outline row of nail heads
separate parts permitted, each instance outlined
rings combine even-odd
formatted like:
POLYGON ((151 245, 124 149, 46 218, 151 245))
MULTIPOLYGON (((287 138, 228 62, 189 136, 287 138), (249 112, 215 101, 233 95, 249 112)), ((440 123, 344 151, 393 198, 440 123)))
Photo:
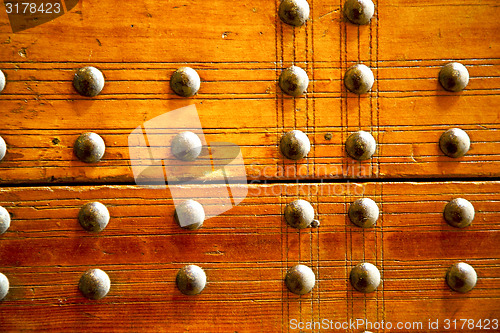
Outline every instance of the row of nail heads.
MULTIPOLYGON (((104 298, 110 290, 111 286, 111 280, 106 272, 97 268, 93 268, 88 270, 81 275, 78 285, 80 291, 87 299, 98 300, 104 298)), ((381 282, 381 275, 379 269, 374 265, 368 262, 362 262, 352 268, 349 277, 350 282, 354 289, 363 293, 370 293, 375 291, 379 286, 381 282)), ((205 271, 200 267, 196 265, 186 265, 179 270, 176 276, 176 285, 180 292, 186 295, 198 295, 203 291, 207 283, 207 277, 205 271)), ((315 274, 311 268, 302 264, 298 264, 293 266, 288 270, 284 279, 285 284, 290 292, 300 295, 304 295, 312 291, 316 283, 316 278, 315 274)), ((448 270, 445 278, 448 285, 451 289, 458 292, 465 293, 471 290, 475 287, 477 280, 477 274, 472 266, 463 262, 459 262, 452 265, 448 270)), ((10 288, 9 280, 6 275, 0 272, 0 300, 4 299, 8 293, 10 288)))

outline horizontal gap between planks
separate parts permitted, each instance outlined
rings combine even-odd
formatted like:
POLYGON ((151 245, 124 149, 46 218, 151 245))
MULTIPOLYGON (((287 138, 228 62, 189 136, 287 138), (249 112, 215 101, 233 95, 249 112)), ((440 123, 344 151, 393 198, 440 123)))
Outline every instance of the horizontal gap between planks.
MULTIPOLYGON (((468 182, 489 182, 500 181, 500 177, 451 177, 447 178, 427 177, 419 178, 381 178, 363 179, 353 178, 331 179, 285 179, 247 180, 245 184, 250 185, 295 184, 299 185, 306 184, 352 184, 375 183, 410 183, 414 182, 418 183, 435 182, 459 182, 463 183, 468 182)), ((45 183, 2 183, 1 187, 14 187, 23 188, 28 187, 51 186, 55 187, 60 186, 131 186, 138 185, 134 182, 73 182, 45 183)), ((169 181, 168 185, 195 185, 218 184, 227 185, 219 181, 201 181, 198 183, 193 181, 188 184, 184 181, 169 181)), ((157 182, 152 182, 151 184, 143 183, 139 186, 150 185, 158 185, 157 182)), ((243 185, 243 180, 240 181, 243 185)))

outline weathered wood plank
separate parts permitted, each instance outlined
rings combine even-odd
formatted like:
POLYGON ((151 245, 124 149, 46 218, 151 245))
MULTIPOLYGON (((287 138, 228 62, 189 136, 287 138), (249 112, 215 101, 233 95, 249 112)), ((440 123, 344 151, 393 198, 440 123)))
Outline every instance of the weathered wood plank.
POLYGON ((140 327, 146 330, 205 330, 208 321, 218 330, 254 331, 258 330, 285 331, 296 321, 320 321, 325 319, 341 322, 358 319, 382 322, 443 320, 456 318, 489 319, 499 318, 499 289, 500 195, 498 182, 450 182, 384 183, 357 183, 248 185, 248 195, 238 206, 206 221, 201 229, 191 232, 180 229, 174 221, 171 193, 182 193, 182 198, 197 198, 209 213, 223 202, 221 186, 185 186, 167 189, 158 187, 112 186, 9 187, 0 189, 0 204, 12 214, 11 228, 0 237, 0 270, 10 278, 11 291, 0 305, 0 321, 4 330, 37 329, 59 330, 73 330, 77 327, 124 330, 140 327), (79 276, 89 267, 98 267, 107 271, 113 284, 109 295, 97 302, 87 301, 77 290, 79 276), (300 197, 311 202, 321 223, 320 228, 298 231, 287 226, 283 217, 285 204, 300 197), (175 276, 178 269, 189 262, 205 268, 209 282, 203 293, 195 298, 184 296, 175 288, 175 276), (366 295, 353 290, 348 278, 350 269, 362 260, 377 264, 382 274, 382 283, 376 292, 366 295), (111 219, 106 229, 97 235, 83 231, 77 220, 78 208, 88 201, 100 201, 109 208, 111 219), (458 294, 448 288, 444 279, 448 267, 458 261, 467 261, 477 270, 478 285, 468 294, 458 294), (441 214, 447 201, 458 196, 468 199, 476 208, 476 217, 472 225, 464 229, 456 229, 446 224, 441 214), (354 226, 346 215, 350 203, 362 196, 372 198, 378 203, 381 213, 376 227, 364 230, 354 226), (309 265, 316 274, 317 282, 311 293, 300 297, 288 292, 283 282, 287 268, 297 263, 309 265), (408 306, 401 312, 395 312, 399 303, 408 306), (47 320, 44 309, 50 308, 52 316, 47 320), (436 306, 422 306, 424 301, 436 306))
MULTIPOLYGON (((499 113, 497 109, 500 71, 497 35, 500 28, 495 15, 500 9, 493 0, 474 3, 459 0, 442 4, 427 1, 376 3, 377 12, 370 25, 358 27, 346 22, 341 10, 341 1, 335 3, 311 1, 311 19, 304 28, 294 29, 281 23, 275 12, 279 2, 258 1, 251 4, 231 4, 231 14, 220 12, 228 3, 221 0, 206 5, 182 1, 162 6, 150 1, 127 5, 117 14, 112 4, 87 2, 52 22, 16 34, 10 33, 8 25, 0 26, 0 40, 4 39, 7 52, 0 54, 0 66, 7 76, 7 87, 0 97, 4 118, 1 134, 8 143, 8 154, 0 166, 0 183, 89 182, 133 182, 127 137, 130 132, 145 121, 189 104, 195 104, 208 142, 223 141, 233 142, 241 147, 248 179, 406 177, 498 177, 499 113), (92 100, 79 97, 70 84, 75 68, 90 64, 99 67, 108 81, 101 95, 92 100), (107 151, 102 162, 91 166, 78 162, 71 150, 77 135, 85 131, 94 131, 102 135, 107 145, 107 151), (313 145, 309 157, 295 164, 283 159, 278 149, 279 139, 284 132, 295 128, 306 131, 313 145), (304 67, 312 80, 306 98, 293 99, 282 94, 277 84, 280 70, 292 64, 304 67), (355 62, 366 62, 374 71, 376 82, 371 93, 359 98, 347 92, 342 82, 343 72, 355 62), (185 64, 198 69, 203 82, 198 96, 188 100, 175 96, 169 87, 168 78, 176 68, 185 64), (380 147, 372 160, 360 164, 347 157, 343 145, 348 135, 360 129, 372 131, 380 147), (437 80, 439 68, 453 59, 465 63, 472 77, 467 89, 460 94, 444 92, 437 80), (449 127, 460 127, 468 132, 472 141, 471 151, 458 161, 443 156, 437 144, 440 134, 449 127), (438 18, 451 15, 462 25, 458 30, 451 24, 443 26, 438 18), (105 23, 95 13, 114 12, 105 23), (64 29, 64 38, 52 37, 64 29), (476 23, 482 27, 478 34, 473 27, 476 23)), ((173 179, 189 176, 180 171, 173 179)), ((240 177, 239 173, 228 172, 228 177, 240 177)))

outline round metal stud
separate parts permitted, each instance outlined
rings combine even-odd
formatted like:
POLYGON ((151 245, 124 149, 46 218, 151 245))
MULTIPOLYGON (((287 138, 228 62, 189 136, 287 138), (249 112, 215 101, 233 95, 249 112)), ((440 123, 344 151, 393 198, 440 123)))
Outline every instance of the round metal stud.
POLYGON ((310 203, 304 200, 300 199, 292 202, 287 205, 284 212, 285 219, 288 225, 294 228, 301 229, 306 228, 310 226, 314 220, 314 209, 310 203))
POLYGON ((2 273, 0 273, 0 301, 4 299, 8 293, 10 287, 8 278, 2 273))
POLYGON ((309 19, 310 9, 308 2, 305 0, 283 0, 279 7, 279 15, 282 21, 287 24, 294 26, 302 26, 309 19))
POLYGON ((377 145, 375 140, 371 133, 363 131, 359 131, 350 135, 346 141, 346 150, 349 156, 357 160, 366 160, 371 158, 376 151, 377 145))
POLYGON ((315 275, 313 271, 307 266, 299 264, 290 268, 287 273, 285 279, 285 283, 290 292, 300 295, 308 294, 313 288, 315 284, 315 275))
POLYGON ((283 155, 287 158, 293 160, 299 160, 307 156, 310 150, 310 142, 306 134, 299 130, 293 130, 286 133, 282 138, 280 142, 280 149, 283 155))
POLYGON ((7 150, 7 148, 5 140, 0 136, 0 162, 5 157, 7 150))
POLYGON ((80 135, 75 142, 74 147, 74 151, 79 160, 88 163, 95 163, 100 161, 103 156, 105 152, 105 144, 102 138, 97 134, 92 132, 88 132, 80 135))
POLYGON ((4 73, 0 69, 0 94, 3 91, 6 85, 6 78, 4 73))
POLYGON ((6 232, 10 226, 11 220, 10 214, 8 212, 4 207, 0 206, 0 235, 6 232))
POLYGON ((108 276, 103 270, 99 269, 88 269, 81 277, 79 283, 79 288, 82 293, 85 297, 93 300, 97 300, 101 299, 106 296, 110 289, 111 284, 110 280, 108 276))
POLYGON ((472 222, 475 215, 475 211, 473 206, 468 200, 461 198, 456 198, 447 203, 445 207, 443 215, 447 223, 453 227, 462 228, 469 226, 472 222))
POLYGON ((309 83, 309 79, 306 71, 299 67, 295 66, 292 66, 282 71, 279 80, 279 85, 282 91, 286 94, 296 97, 304 94, 308 87, 309 83))
POLYGON ((320 221, 318 220, 313 220, 311 223, 310 227, 313 228, 318 228, 320 225, 320 221))
POLYGON ((374 77, 373 73, 370 68, 363 64, 357 64, 350 67, 346 72, 344 78, 344 83, 347 89, 351 92, 359 95, 366 93, 371 90, 374 83, 374 77))
POLYGON ((174 72, 171 77, 170 81, 170 85, 173 91, 178 95, 182 97, 191 97, 196 95, 201 85, 201 80, 197 72, 193 69, 189 67, 181 67, 174 72))
POLYGON ((353 287, 357 290, 364 293, 369 293, 375 291, 378 287, 381 281, 381 277, 378 268, 374 265, 370 263, 365 262, 357 265, 351 270, 350 276, 350 280, 353 287))
POLYGON ((368 198, 362 198, 356 200, 350 204, 348 215, 352 223, 358 226, 363 228, 367 228, 371 227, 375 225, 379 216, 379 209, 376 203, 372 199, 368 198))
POLYGON ((460 63, 453 62, 445 65, 441 68, 439 75, 439 81, 441 85, 445 90, 453 92, 458 92, 463 90, 468 85, 469 79, 469 75, 468 71, 466 67, 460 63))
POLYGON ((448 271, 446 277, 446 281, 450 288, 458 292, 465 293, 473 289, 477 282, 477 274, 473 267, 468 264, 463 262, 459 262, 451 266, 448 271))
POLYGON ((373 2, 370 0, 346 0, 344 4, 344 14, 352 23, 360 25, 364 25, 369 23, 374 14, 375 7, 373 2))
POLYGON ((188 295, 196 295, 202 292, 206 285, 207 280, 206 275, 203 269, 198 266, 194 265, 187 265, 180 269, 176 277, 176 281, 177 287, 183 294, 188 295))
POLYGON ((102 90, 104 86, 105 82, 104 76, 100 70, 94 67, 89 66, 78 69, 75 74, 73 80, 73 85, 77 92, 81 95, 87 97, 94 97, 98 95, 102 90))
POLYGON ((186 131, 180 133, 176 135, 172 141, 171 147, 172 153, 177 159, 184 161, 193 161, 197 159, 201 152, 202 148, 202 144, 200 138, 193 132, 186 131))
POLYGON ((78 217, 80 225, 86 230, 90 232, 99 232, 105 229, 110 219, 110 215, 108 210, 105 205, 99 202, 89 202, 81 207, 78 217))
POLYGON ((205 219, 205 213, 202 205, 198 202, 191 199, 189 199, 182 202, 176 206, 174 217, 180 227, 190 230, 194 230, 198 229, 202 226, 205 219))
POLYGON ((457 128, 453 128, 444 132, 441 136, 439 142, 440 148, 443 153, 449 157, 458 158, 464 156, 468 151, 470 147, 470 139, 467 133, 461 129, 457 128))

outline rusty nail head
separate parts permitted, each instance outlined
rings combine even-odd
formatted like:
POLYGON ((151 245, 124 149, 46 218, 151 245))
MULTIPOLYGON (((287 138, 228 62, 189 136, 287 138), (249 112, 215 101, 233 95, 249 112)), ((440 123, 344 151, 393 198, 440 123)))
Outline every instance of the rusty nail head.
POLYGON ((304 94, 308 87, 309 83, 309 79, 306 71, 299 67, 295 66, 292 66, 282 71, 280 75, 279 81, 279 85, 282 91, 286 94, 296 97, 304 94))
POLYGON ((353 287, 357 290, 364 293, 369 293, 375 291, 378 287, 381 281, 381 277, 378 268, 374 265, 370 263, 365 262, 357 265, 351 270, 350 276, 350 280, 353 287))
POLYGON ((445 207, 443 215, 447 223, 452 226, 458 228, 463 228, 469 226, 472 222, 475 215, 475 211, 473 206, 468 200, 461 198, 456 198, 447 203, 445 207))
POLYGON ((379 216, 379 209, 376 203, 372 199, 368 198, 362 198, 356 200, 350 204, 348 215, 351 222, 358 226, 363 228, 367 228, 371 227, 375 225, 379 216))
POLYGON ((174 72, 171 77, 170 81, 170 85, 173 91, 178 95, 182 97, 191 97, 197 94, 200 88, 201 84, 201 80, 197 72, 193 69, 189 67, 181 67, 174 72))
POLYGON ((477 282, 477 274, 473 267, 468 264, 463 262, 459 262, 451 266, 448 271, 446 276, 446 280, 449 287, 454 290, 458 292, 465 293, 473 289, 477 282))
POLYGON ((344 76, 344 83, 347 89, 353 93, 360 95, 360 94, 364 94, 371 90, 374 83, 374 77, 373 73, 370 68, 363 64, 357 64, 350 67, 346 72, 344 76))
POLYGON ((300 26, 304 25, 309 18, 310 10, 309 3, 305 0, 284 0, 280 3, 279 10, 279 15, 282 21, 287 24, 294 26, 300 26))
POLYGON ((1 69, 0 72, 0 93, 4 90, 6 83, 6 79, 5 75, 1 69))
POLYGON ((184 201, 177 205, 175 210, 174 217, 180 227, 190 230, 194 230, 198 229, 202 226, 205 219, 205 213, 202 205, 198 202, 191 199, 189 199, 184 201))
POLYGON ((85 297, 93 300, 97 300, 101 299, 106 296, 110 289, 111 284, 110 280, 108 276, 103 270, 99 269, 88 269, 81 277, 79 283, 79 288, 82 293, 85 297))
POLYGON ((201 293, 206 286, 207 278, 205 273, 203 269, 198 266, 194 265, 186 265, 178 271, 176 278, 176 283, 177 287, 183 294, 188 295, 196 295, 201 293))
POLYGON ((466 67, 460 63, 453 62, 445 65, 441 68, 439 75, 439 81, 441 85, 445 90, 453 92, 458 92, 463 90, 468 85, 469 79, 469 75, 468 71, 466 67))
POLYGON ((293 160, 299 160, 307 156, 309 152, 311 147, 310 142, 306 134, 299 130, 293 130, 286 133, 282 138, 280 142, 280 149, 283 155, 287 158, 293 160))
POLYGON ((344 14, 352 23, 360 25, 364 25, 369 23, 374 14, 375 9, 374 4, 371 0, 346 0, 344 4, 343 11, 344 9, 344 14))
POLYGON ((8 293, 9 289, 9 281, 7 277, 2 273, 0 273, 0 301, 5 298, 5 297, 8 293))
POLYGON ((0 235, 1 235, 7 231, 10 226, 11 220, 11 218, 9 213, 4 207, 0 206, 0 235))
POLYGON ((315 284, 315 275, 313 271, 307 266, 299 264, 290 268, 287 273, 285 279, 285 283, 290 292, 300 295, 308 294, 313 288, 315 284))
POLYGON ((171 145, 171 150, 173 155, 178 159, 184 161, 193 161, 197 159, 201 152, 202 148, 202 144, 200 138, 194 133, 189 131, 185 131, 178 134, 173 138, 171 145))
POLYGON ((77 92, 81 95, 87 97, 94 97, 98 95, 102 90, 104 86, 105 82, 104 77, 101 71, 94 67, 89 66, 78 69, 75 74, 73 80, 73 85, 77 92))
POLYGON ((99 232, 105 229, 110 219, 110 215, 108 210, 105 205, 99 202, 89 202, 81 207, 78 216, 79 222, 82 227, 86 230, 90 232, 99 232))
POLYGON ((5 140, 0 136, 0 162, 5 157, 7 150, 7 148, 5 140))
POLYGON ((467 153, 470 148, 470 138, 466 132, 459 128, 451 128, 443 133, 440 138, 439 143, 440 148, 443 153, 449 157, 456 158, 462 157, 467 153))
POLYGON ((313 228, 318 228, 320 225, 320 221, 318 220, 313 220, 311 223, 310 227, 313 228))
POLYGON ((377 143, 371 133, 363 131, 359 131, 350 135, 346 141, 346 150, 349 156, 354 159, 359 160, 366 160, 371 158, 375 152, 377 147, 377 143))
POLYGON ((88 163, 95 163, 100 161, 103 156, 105 152, 105 144, 102 138, 97 134, 92 132, 88 132, 80 135, 75 142, 74 147, 74 151, 79 160, 88 163))
POLYGON ((290 203, 286 206, 284 211, 285 219, 288 225, 294 228, 301 229, 309 227, 314 220, 314 209, 310 203, 304 200, 300 199, 294 201, 290 203))

